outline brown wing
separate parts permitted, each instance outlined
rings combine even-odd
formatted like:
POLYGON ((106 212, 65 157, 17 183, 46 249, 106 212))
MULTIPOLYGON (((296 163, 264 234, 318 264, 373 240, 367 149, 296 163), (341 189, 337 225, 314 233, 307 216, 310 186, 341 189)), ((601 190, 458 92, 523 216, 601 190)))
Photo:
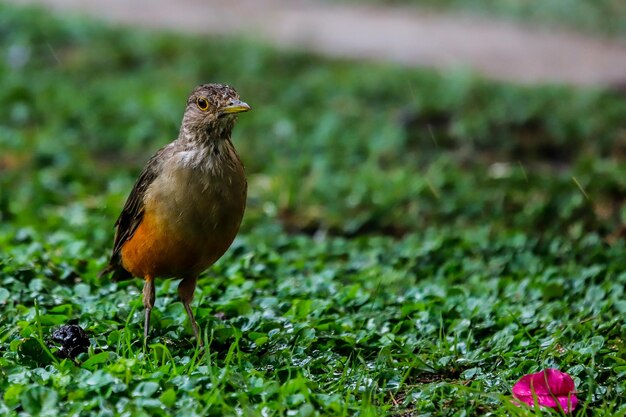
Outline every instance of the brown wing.
POLYGON ((167 147, 164 147, 159 150, 148 162, 135 184, 115 224, 116 229, 112 254, 108 266, 99 274, 101 276, 110 272, 114 273, 113 280, 131 278, 131 275, 122 267, 120 253, 124 243, 131 238, 142 220, 144 212, 144 197, 148 188, 160 172, 163 155, 167 147))

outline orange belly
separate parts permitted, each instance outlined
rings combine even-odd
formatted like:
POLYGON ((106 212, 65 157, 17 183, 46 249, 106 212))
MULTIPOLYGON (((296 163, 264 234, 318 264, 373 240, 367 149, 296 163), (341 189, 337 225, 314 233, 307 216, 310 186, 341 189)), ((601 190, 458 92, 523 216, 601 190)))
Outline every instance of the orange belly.
POLYGON ((146 212, 141 222, 130 239, 123 246, 121 250, 121 258, 123 267, 133 275, 139 277, 178 277, 195 276, 211 265, 222 256, 232 242, 235 232, 232 237, 228 236, 211 236, 201 239, 181 235, 175 228, 170 227, 156 216, 146 212))

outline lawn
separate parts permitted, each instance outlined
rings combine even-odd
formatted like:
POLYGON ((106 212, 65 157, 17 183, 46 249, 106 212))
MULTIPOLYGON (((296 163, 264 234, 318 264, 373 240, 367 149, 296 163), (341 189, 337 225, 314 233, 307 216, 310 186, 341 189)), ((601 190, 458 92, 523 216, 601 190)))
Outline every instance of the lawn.
POLYGON ((580 402, 574 416, 626 416, 626 303, 625 210, 626 186, 626 100, 619 92, 571 89, 557 85, 525 87, 487 82, 465 72, 439 74, 372 63, 330 60, 307 54, 278 52, 246 39, 202 39, 172 34, 109 28, 92 21, 54 18, 44 12, 0 5, 0 348, 0 415, 85 416, 404 416, 535 415, 511 404, 511 387, 522 375, 553 366, 574 377, 580 402), (247 168, 250 194, 242 231, 228 253, 200 278, 193 307, 206 341, 206 350, 197 349, 173 280, 159 280, 149 349, 142 347, 143 317, 140 280, 115 283, 96 277, 111 251, 114 222, 138 173, 153 152, 176 136, 186 96, 196 84, 211 81, 231 83, 254 110, 240 117, 233 139, 247 168), (50 334, 65 322, 78 323, 90 336, 90 349, 74 361, 59 358, 50 334))

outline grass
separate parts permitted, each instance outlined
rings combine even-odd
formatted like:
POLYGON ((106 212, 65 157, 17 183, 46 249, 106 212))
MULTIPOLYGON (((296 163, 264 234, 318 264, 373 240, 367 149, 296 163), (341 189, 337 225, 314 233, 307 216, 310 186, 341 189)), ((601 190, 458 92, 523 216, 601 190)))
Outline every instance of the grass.
POLYGON ((0 6, 0 75, 2 79, 0 137, 0 415, 315 416, 536 415, 510 403, 510 388, 523 374, 554 366, 574 376, 582 403, 575 415, 625 415, 625 277, 623 228, 626 189, 624 166, 626 103, 618 93, 547 86, 532 88, 490 83, 464 73, 441 74, 277 52, 246 40, 200 39, 169 34, 110 29, 88 21, 53 18, 39 11, 0 6), (196 350, 173 280, 159 280, 149 350, 142 350, 141 281, 114 283, 96 278, 111 248, 113 223, 143 163, 157 148, 175 137, 184 100, 195 84, 208 81, 231 82, 255 110, 241 117, 233 138, 246 164, 250 182, 250 197, 243 230, 228 254, 201 277, 193 306, 208 349, 196 350), (91 348, 74 362, 55 357, 50 332, 66 322, 78 322, 91 336, 91 348))

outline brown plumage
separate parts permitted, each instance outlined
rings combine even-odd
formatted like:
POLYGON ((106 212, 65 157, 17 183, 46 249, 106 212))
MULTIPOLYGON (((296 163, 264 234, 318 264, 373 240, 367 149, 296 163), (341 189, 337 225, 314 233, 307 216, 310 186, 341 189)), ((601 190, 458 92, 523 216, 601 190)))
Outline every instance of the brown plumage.
POLYGON ((155 300, 154 279, 158 277, 173 277, 182 279, 178 288, 179 295, 191 322, 196 339, 201 343, 198 328, 190 307, 198 275, 221 257, 232 243, 239 229, 246 203, 247 184, 243 166, 231 141, 231 134, 237 113, 247 111, 251 108, 239 99, 237 92, 227 85, 206 84, 196 88, 188 99, 178 138, 158 151, 148 162, 134 186, 115 225, 116 229, 112 256, 103 273, 113 273, 113 279, 144 278, 143 301, 145 308, 144 341, 148 335, 151 311, 155 300))

